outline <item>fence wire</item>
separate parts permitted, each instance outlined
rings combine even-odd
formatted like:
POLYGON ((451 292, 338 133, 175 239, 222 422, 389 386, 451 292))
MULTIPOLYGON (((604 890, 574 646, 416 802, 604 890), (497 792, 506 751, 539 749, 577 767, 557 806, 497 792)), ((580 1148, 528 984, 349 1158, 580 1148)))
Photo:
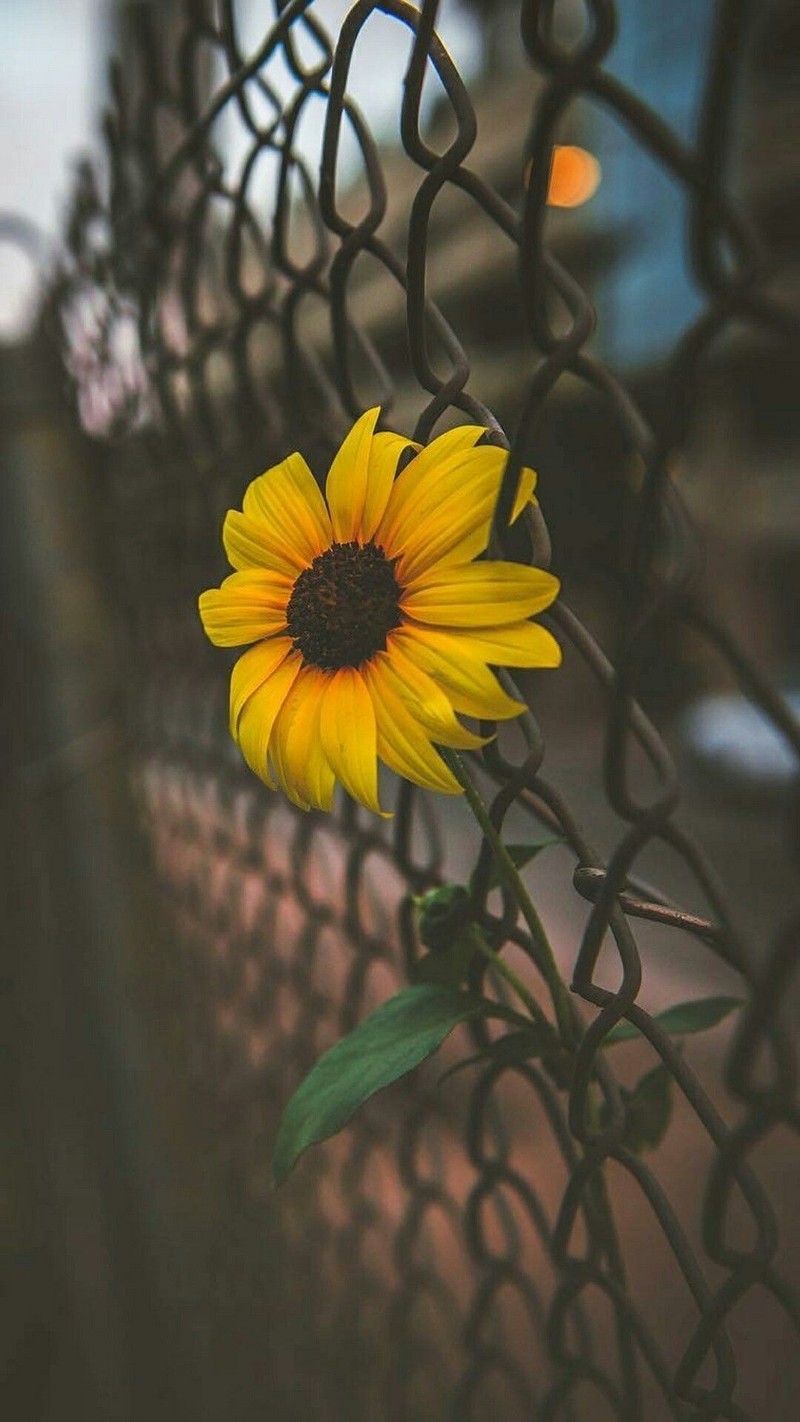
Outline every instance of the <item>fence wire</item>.
MULTIPOLYGON (((471 163, 480 109, 437 34, 437 0, 359 0, 330 34, 313 0, 266 3, 260 40, 247 44, 234 0, 127 6, 101 155, 81 168, 50 308, 83 423, 110 449, 101 504, 127 662, 138 791, 174 932, 175 960, 153 1001, 185 1126, 184 1164, 206 1287, 195 1302, 229 1398, 229 1416, 326 1419, 727 1418, 750 1417, 738 1387, 748 1342, 729 1327, 742 1300, 760 1290, 799 1328, 800 1306, 781 1266, 776 1213, 750 1162, 764 1141, 797 1131, 797 1048, 781 1010, 798 963, 798 919, 781 926, 760 962, 740 935, 711 866, 678 820, 680 784, 669 748, 636 700, 643 660, 674 628, 690 628, 725 661, 747 695, 800 753, 800 732, 775 689, 701 602, 697 541, 669 468, 686 445, 703 363, 720 335, 741 324, 796 343, 797 321, 774 295, 769 266, 725 183, 734 103, 752 7, 734 0, 717 4, 696 138, 690 145, 604 66, 618 25, 613 0, 586 0, 580 32, 566 42, 561 5, 544 0, 520 5, 521 42, 530 65, 529 123, 518 156, 530 179, 511 202, 471 163), (505 555, 549 563, 549 531, 537 509, 522 547, 506 530, 515 480, 566 381, 590 388, 643 475, 621 543, 622 613, 610 659, 565 600, 551 614, 560 640, 577 651, 606 696, 603 774, 607 802, 625 828, 609 857, 588 841, 564 792, 541 772, 545 746, 534 708, 521 720, 522 736, 487 748, 481 759, 498 828, 517 813, 557 830, 572 851, 560 892, 590 905, 571 969, 588 1024, 568 1093, 532 1064, 487 1065, 440 1091, 424 1071, 366 1110, 344 1135, 310 1156, 280 1196, 268 1193, 268 1157, 280 1108, 319 1052, 404 980, 418 953, 410 895, 442 880, 452 823, 426 794, 402 785, 389 831, 347 803, 333 817, 297 814, 244 773, 226 732, 225 680, 197 625, 195 598, 220 575, 219 524, 252 476, 299 446, 320 474, 349 421, 371 403, 415 409, 414 439, 427 440, 447 416, 483 423, 510 452, 494 527, 505 555), (594 307, 549 240, 547 193, 552 149, 576 100, 604 108, 683 191, 689 212, 688 251, 703 309, 669 357, 657 421, 651 421, 612 369, 591 353, 594 307), (511 437, 482 399, 457 304, 430 295, 431 253, 467 210, 497 237, 504 272, 515 271, 531 366, 511 437), (726 1117, 685 1054, 637 1002, 642 984, 641 928, 656 923, 666 953, 683 934, 738 973, 746 1001, 725 1062, 726 1117), (703 1195, 699 1230, 680 1214, 647 1161, 624 1146, 625 1099, 601 1043, 624 1015, 639 1027, 688 1103, 703 1195), (378 12, 410 46, 404 84, 396 98, 404 165, 372 135, 350 76, 360 37, 378 12), (671 1270, 687 1289, 678 1335, 640 1288, 642 1251, 661 1246, 635 1231, 625 1201, 643 1199, 671 1270), (637 861, 653 843, 669 847, 709 910, 703 918, 638 882, 637 861), (605 1179, 617 1220, 617 1242, 595 1237, 590 1184, 605 1179), (313 114, 322 126, 320 163, 305 160, 299 135, 313 114), (601 987, 597 970, 604 940, 616 945, 617 988, 601 987), (604 1128, 587 1123, 587 1092, 599 1079, 607 1102, 604 1128), (243 138, 235 164, 225 136, 234 120, 243 138), (424 103, 432 82, 440 94, 435 126, 424 103), (386 338, 387 305, 405 348, 386 338)), ((497 940, 524 954, 530 947, 512 905, 488 893, 482 911, 497 940)))

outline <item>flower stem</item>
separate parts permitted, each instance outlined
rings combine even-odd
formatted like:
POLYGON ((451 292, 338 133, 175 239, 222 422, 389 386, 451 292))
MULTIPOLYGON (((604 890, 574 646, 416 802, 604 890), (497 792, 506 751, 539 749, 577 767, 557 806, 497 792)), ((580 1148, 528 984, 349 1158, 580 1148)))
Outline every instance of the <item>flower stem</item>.
POLYGON ((476 949, 486 958, 496 971, 509 985, 515 992, 533 1020, 548 1027, 552 1033, 552 1027, 539 1005, 516 973, 506 962, 503 957, 492 948, 479 928, 474 925, 471 936, 476 949))
MULTIPOLYGON (((516 897, 532 939, 535 961, 548 986, 563 1045, 573 1047, 580 1030, 579 1019, 557 966, 547 935, 517 868, 491 819, 488 808, 460 756, 452 749, 441 747, 440 752, 464 791, 472 812, 492 850, 499 869, 516 897)), ((499 969, 510 983, 509 970, 504 964, 499 969)), ((497 967, 503 961, 496 953, 492 959, 497 967)), ((514 985, 518 993, 521 985, 514 974, 514 985)))
MULTIPOLYGON (((461 786, 476 820, 492 850, 499 869, 515 896, 531 935, 535 961, 548 986, 562 1042, 569 1051, 574 1050, 582 1030, 582 1023, 561 976, 544 928, 518 871, 492 820, 487 806, 460 756, 453 750, 440 747, 440 752, 461 786)), ((603 1243, 610 1274, 624 1293, 626 1286, 626 1272, 604 1176, 599 1172, 591 1181, 589 1190, 597 1232, 603 1243)), ((633 1401, 639 1416, 639 1399, 636 1363, 631 1338, 618 1311, 616 1317, 618 1342, 627 1395, 633 1401)), ((534 1020, 541 1022, 543 1017, 541 1009, 515 973, 485 941, 478 932, 475 938, 484 940, 477 945, 506 981, 512 986, 534 1020)), ((596 1123, 596 1107, 590 1098, 590 1118, 596 1123)))

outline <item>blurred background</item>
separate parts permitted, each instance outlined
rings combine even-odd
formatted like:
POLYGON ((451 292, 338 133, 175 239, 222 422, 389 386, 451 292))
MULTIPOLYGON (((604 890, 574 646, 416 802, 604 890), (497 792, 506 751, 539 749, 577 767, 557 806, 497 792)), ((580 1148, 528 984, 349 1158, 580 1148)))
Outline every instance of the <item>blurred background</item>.
MULTIPOLYGON (((222 574, 219 519, 261 467, 299 446, 323 473, 337 407, 337 348, 314 262, 319 235, 311 201, 265 132, 302 90, 291 147, 315 175, 323 155, 325 110, 279 51, 240 101, 221 107, 203 143, 154 200, 146 175, 165 171, 196 116, 258 45, 275 14, 260 0, 219 3, 9 0, 1 6, 0 442, 7 502, 3 534, 6 958, 4 977, 6 1161, 2 1169, 2 1411, 15 1421, 161 1417, 359 1419, 534 1417, 530 1376, 550 1365, 528 1295, 485 1303, 504 1272, 462 1224, 486 1197, 543 1294, 551 1267, 517 1198, 497 1204, 467 1129, 467 1087, 432 1105, 433 1073, 303 1168, 280 1205, 267 1188, 268 1146, 281 1105, 318 1051, 405 978, 411 931, 397 901, 440 872, 464 880, 478 848, 459 806, 436 807, 444 851, 415 823, 410 866, 346 808, 331 826, 297 818, 245 780, 224 738, 225 676, 195 626, 194 596, 222 574), (512 1360, 492 1372, 492 1346, 512 1360)), ((668 476, 689 512, 703 614, 734 636, 757 682, 690 618, 667 617, 636 662, 636 693, 677 763, 683 792, 677 822, 701 847, 716 877, 706 884, 664 839, 647 845, 635 869, 669 901, 716 922, 716 884, 756 974, 766 968, 797 901, 800 801, 789 720, 777 727, 747 694, 766 683, 800 709, 800 405, 798 401, 800 13, 791 0, 772 0, 746 10, 722 175, 768 261, 767 296, 787 313, 784 331, 728 320, 710 344, 691 390, 692 418, 668 476)), ((548 184, 547 243, 595 304, 598 322, 586 350, 616 374, 656 430, 670 398, 669 363, 709 303, 695 276, 687 190, 600 101, 580 96, 563 117, 548 184)), ((568 604, 612 656, 629 594, 626 561, 644 466, 596 386, 565 372, 526 447, 568 604)), ((426 288, 467 352, 472 392, 510 434, 517 428, 534 369, 513 244, 462 191, 448 185, 436 200, 427 237, 426 288)), ((517 213, 532 178, 525 145, 542 80, 526 61, 515 0, 443 0, 437 26, 474 102, 478 135, 468 163, 517 213)), ((718 8, 709 0, 617 0, 618 32, 605 65, 688 144, 696 139, 718 8)), ((561 673, 528 678, 547 749, 543 768, 606 863, 626 826, 606 798, 607 691, 570 646, 561 673)), ((390 13, 374 12, 358 38, 348 82, 377 143, 388 198, 380 235, 405 261, 409 214, 423 176, 400 142, 399 105, 412 36, 390 13)), ((370 339, 370 358, 353 357, 356 402, 380 399, 379 369, 392 387, 391 427, 411 433, 429 399, 413 374, 403 293, 381 264, 365 256, 348 280, 348 310, 370 339)), ((796 1416, 797 1346, 773 1297, 750 1291, 730 1318, 744 1414, 771 1422, 796 1416)), ((617 1207, 627 1223, 633 1293, 675 1368, 696 1322, 695 1308, 640 1200, 619 1171, 617 1207)), ((741 992, 739 976, 699 938, 647 923, 637 931, 648 1011, 707 992, 741 992)), ((682 1097, 657 1172, 695 1247, 702 1249, 702 1194, 714 1153, 682 1097)), ((552 1221, 566 1178, 544 1120, 512 1081, 503 1100, 506 1164, 536 1181, 552 1221)), ((586 921, 587 901, 571 890, 575 855, 564 845, 528 877, 568 978, 586 921)), ((798 1282, 797 1146, 784 1122, 758 1131, 758 1171, 781 1221, 783 1270, 798 1282)), ((723 1079, 728 1025, 687 1047, 687 1058, 729 1124, 741 1108, 723 1079)), ((352 125, 341 138, 336 197, 354 224, 365 212, 364 160, 352 125)), ((437 154, 454 134, 452 104, 432 75, 423 87, 422 130, 437 154)), ((587 14, 578 2, 555 6, 564 47, 584 33, 587 14)), ((312 12, 334 35, 351 7, 343 0, 316 0, 312 12)), ((671 1409, 648 1374, 641 1416, 695 1416, 671 1409)), ((632 1083, 653 1055, 639 1044, 624 1049, 620 1076, 632 1083)), ((568 1417, 623 1416, 588 1390, 568 1417)), ((794 1032, 797 994, 787 971, 780 998, 794 1032)), ((295 59, 309 73, 320 49, 304 34, 295 59)), ((616 987, 620 967, 610 952, 598 980, 616 987)), ((601 1309, 591 1320, 602 1345, 611 1328, 601 1309)))

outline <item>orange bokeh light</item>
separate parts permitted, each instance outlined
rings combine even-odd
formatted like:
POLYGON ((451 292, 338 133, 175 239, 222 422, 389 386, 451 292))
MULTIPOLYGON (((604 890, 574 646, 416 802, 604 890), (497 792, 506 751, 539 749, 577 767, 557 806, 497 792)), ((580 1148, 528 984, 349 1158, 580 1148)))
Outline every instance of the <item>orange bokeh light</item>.
MULTIPOLYGON (((596 191, 601 179, 601 166, 597 159, 585 149, 575 145, 556 145, 553 151, 547 201, 549 205, 565 208, 574 208, 589 200, 596 191)), ((526 184, 530 176, 530 163, 525 174, 526 184)))

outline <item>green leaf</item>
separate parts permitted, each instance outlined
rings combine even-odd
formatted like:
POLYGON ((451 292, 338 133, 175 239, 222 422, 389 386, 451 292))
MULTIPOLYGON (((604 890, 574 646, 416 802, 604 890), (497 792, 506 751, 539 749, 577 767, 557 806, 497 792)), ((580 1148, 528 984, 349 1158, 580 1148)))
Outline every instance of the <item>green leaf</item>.
MULTIPOLYGON (((537 857, 541 851, 553 845, 564 843, 563 837, 556 836, 521 844, 517 843, 507 845, 506 849, 516 868, 520 869, 537 857)), ((494 860, 489 881, 489 889, 498 888, 503 884, 505 877, 496 860, 494 860)))
POLYGON ((272 1165, 274 1185, 284 1182, 304 1149, 337 1133, 373 1094, 397 1080, 435 1052, 455 1025, 484 1012, 489 1005, 482 1000, 440 985, 421 984, 405 989, 387 1001, 355 1029, 320 1058, 290 1100, 280 1121, 272 1165))
MULTIPOLYGON (((716 996, 678 1004, 654 1016, 652 1020, 671 1036, 678 1037, 697 1033, 710 1029, 743 1004, 741 999, 722 996, 716 996)), ((640 1037, 640 1029, 632 1023, 622 1021, 604 1039, 603 1046, 608 1046, 640 1037)))
POLYGON ((654 1149, 660 1144, 668 1128, 672 1112, 672 1077, 664 1063, 660 1063, 642 1077, 626 1100, 626 1123, 622 1142, 632 1150, 639 1153, 654 1149))

